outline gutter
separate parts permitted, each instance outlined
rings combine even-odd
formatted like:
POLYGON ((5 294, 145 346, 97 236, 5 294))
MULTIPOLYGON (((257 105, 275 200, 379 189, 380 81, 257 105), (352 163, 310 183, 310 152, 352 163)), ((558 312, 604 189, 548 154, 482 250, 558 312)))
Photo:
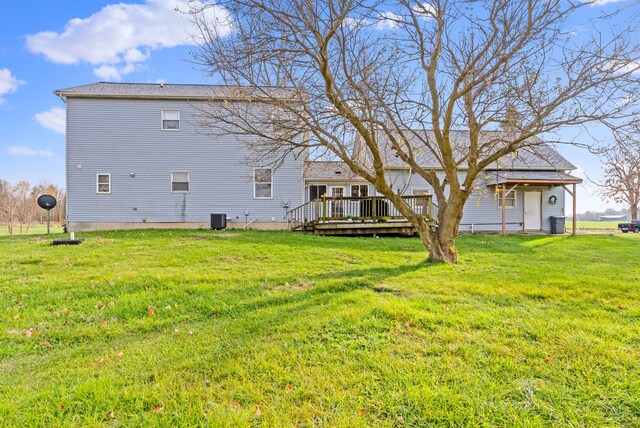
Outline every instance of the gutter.
POLYGON ((185 96, 183 95, 142 95, 120 94, 107 94, 79 93, 58 91, 54 91, 55 95, 61 98, 66 97, 96 99, 140 99, 163 100, 205 101, 233 101, 256 102, 263 100, 266 102, 273 102, 273 100, 295 103, 299 103, 299 100, 288 98, 249 97, 230 97, 210 95, 185 96))

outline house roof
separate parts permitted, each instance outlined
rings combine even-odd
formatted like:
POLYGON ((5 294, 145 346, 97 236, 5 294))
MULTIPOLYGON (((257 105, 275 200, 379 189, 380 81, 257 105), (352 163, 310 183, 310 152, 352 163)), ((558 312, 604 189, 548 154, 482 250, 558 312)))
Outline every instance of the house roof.
MULTIPOLYGON (((577 168, 561 155, 552 146, 534 136, 527 147, 522 148, 492 164, 487 169, 515 170, 519 169, 540 170, 572 170, 577 168)), ((408 134, 413 136, 412 147, 415 158, 420 165, 426 168, 441 169, 441 165, 437 158, 427 147, 424 142, 435 145, 435 137, 432 131, 411 130, 408 134)), ((453 148, 455 158, 459 160, 464 158, 469 142, 469 132, 462 130, 451 131, 451 144, 453 148)), ((509 141, 509 135, 502 131, 486 131, 481 133, 479 144, 489 146, 493 150, 509 141)), ((405 163, 398 158, 387 138, 380 133, 378 139, 387 165, 391 167, 406 167, 405 163)), ((464 162, 461 162, 461 167, 464 168, 464 162)))
POLYGON ((488 183, 497 185, 504 184, 550 184, 554 185, 561 184, 578 184, 583 182, 582 179, 560 171, 538 171, 522 170, 520 171, 493 171, 488 173, 485 177, 488 183))
POLYGON ((287 98, 297 95, 297 91, 293 89, 269 87, 254 88, 238 86, 185 84, 143 83, 121 83, 100 82, 55 90, 55 95, 67 97, 108 98, 132 98, 181 99, 244 99, 252 97, 266 96, 287 98))
MULTIPOLYGON (((523 178, 530 180, 559 180, 565 183, 582 183, 581 179, 563 172, 577 168, 561 155, 550 145, 535 137, 531 145, 520 149, 490 165, 485 170, 495 178, 506 177, 510 180, 517 180, 523 178)), ((309 161, 305 163, 304 178, 310 180, 316 179, 337 180, 354 180, 360 178, 351 171, 344 162, 334 161, 309 161)), ((381 149, 381 154, 387 168, 392 169, 407 169, 408 165, 398 158, 387 139, 378 134, 378 139, 381 149)), ((421 166, 438 170, 442 169, 434 154, 425 149, 419 138, 415 138, 418 142, 413 145, 414 155, 421 166)), ((463 152, 462 148, 468 141, 468 131, 452 131, 452 145, 460 153, 456 156, 459 160, 463 152)), ((482 137, 484 143, 489 143, 494 139, 498 145, 506 135, 500 132, 485 132, 482 137)), ((432 134, 426 134, 427 139, 433 138, 432 134)), ((361 150, 361 145, 356 144, 356 150, 361 150)), ((460 168, 464 170, 464 161, 460 168)), ((498 181, 499 185, 507 181, 498 181)), ((366 164, 366 160, 361 163, 366 164)))
POLYGON ((363 181, 363 179, 351 171, 349 167, 344 162, 336 161, 306 161, 304 167, 304 178, 308 180, 318 179, 325 180, 347 181, 354 180, 363 181))

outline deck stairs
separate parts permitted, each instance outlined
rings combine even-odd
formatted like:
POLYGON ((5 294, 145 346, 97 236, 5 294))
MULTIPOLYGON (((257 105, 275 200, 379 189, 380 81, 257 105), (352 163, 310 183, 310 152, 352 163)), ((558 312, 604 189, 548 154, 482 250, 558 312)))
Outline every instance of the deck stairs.
MULTIPOLYGON (((287 212, 287 218, 290 230, 311 232, 320 235, 415 235, 416 231, 412 223, 408 221, 386 197, 375 196, 369 197, 324 197, 309 201, 287 212)), ((436 226, 433 216, 433 209, 432 196, 427 194, 402 197, 405 203, 415 212, 419 214, 430 227, 436 226)))

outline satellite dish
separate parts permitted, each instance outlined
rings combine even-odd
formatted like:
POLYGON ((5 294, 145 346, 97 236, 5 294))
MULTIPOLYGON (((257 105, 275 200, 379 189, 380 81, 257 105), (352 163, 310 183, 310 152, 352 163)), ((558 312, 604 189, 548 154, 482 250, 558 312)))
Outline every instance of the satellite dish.
POLYGON ((37 202, 40 207, 47 210, 47 233, 50 234, 50 210, 54 208, 57 202, 54 196, 46 194, 38 197, 37 202))
POLYGON ((57 203, 56 198, 50 195, 46 194, 45 195, 41 195, 37 200, 38 205, 43 209, 49 210, 54 208, 57 203))

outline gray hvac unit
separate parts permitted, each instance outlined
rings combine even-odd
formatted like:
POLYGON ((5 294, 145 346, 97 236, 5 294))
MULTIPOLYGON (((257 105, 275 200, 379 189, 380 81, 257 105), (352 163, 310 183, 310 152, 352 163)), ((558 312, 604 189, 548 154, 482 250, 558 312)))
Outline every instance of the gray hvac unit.
POLYGON ((227 229, 226 228, 226 214, 221 214, 217 213, 219 214, 211 214, 211 228, 215 230, 227 229))

